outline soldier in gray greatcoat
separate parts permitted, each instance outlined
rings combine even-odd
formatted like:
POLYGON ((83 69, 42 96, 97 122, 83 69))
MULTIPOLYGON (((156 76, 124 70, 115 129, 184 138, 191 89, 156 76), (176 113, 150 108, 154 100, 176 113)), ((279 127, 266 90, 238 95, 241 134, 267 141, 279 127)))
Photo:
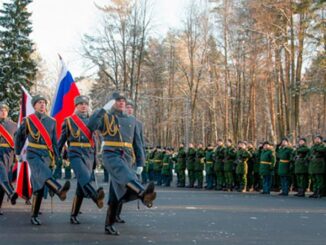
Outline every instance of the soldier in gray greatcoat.
POLYGON ((1 209, 3 200, 4 198, 4 194, 8 194, 7 195, 11 201, 11 204, 14 205, 16 204, 16 200, 18 197, 17 193, 13 189, 9 182, 8 175, 10 168, 14 161, 14 151, 12 143, 13 143, 13 138, 15 133, 17 129, 17 124, 12 121, 8 118, 9 107, 6 104, 2 103, 0 105, 0 125, 1 129, 0 130, 4 130, 4 132, 0 131, 0 215, 3 214, 1 209), (7 134, 5 135, 9 137, 7 140, 3 134, 7 134))
MULTIPOLYGON (((77 186, 75 196, 73 200, 71 215, 70 220, 71 224, 80 224, 80 223, 77 217, 79 213, 82 203, 84 197, 91 198, 99 208, 103 208, 104 191, 102 187, 96 191, 91 183, 92 179, 92 173, 96 166, 96 155, 95 142, 88 139, 87 136, 78 125, 78 121, 76 121, 75 116, 77 116, 84 124, 86 126, 89 120, 88 109, 89 111, 89 98, 85 96, 79 96, 74 99, 75 109, 75 115, 66 118, 62 126, 61 134, 58 145, 59 151, 60 153, 66 142, 68 145, 68 156, 71 165, 77 178, 77 186)), ((92 140, 95 138, 91 135, 92 140)))
POLYGON ((25 142, 28 138, 27 154, 27 158, 31 171, 31 181, 33 192, 32 212, 31 221, 32 225, 42 225, 38 217, 38 216, 44 192, 45 185, 54 193, 59 196, 60 200, 63 201, 66 199, 66 194, 70 187, 70 183, 68 180, 62 187, 52 176, 52 170, 55 166, 55 162, 58 162, 60 157, 57 146, 56 127, 56 120, 50 117, 46 113, 47 100, 42 95, 37 95, 32 98, 32 103, 35 113, 25 118, 17 131, 15 138, 15 152, 19 159, 25 142), (42 133, 33 122, 33 118, 36 117, 43 127, 44 127, 50 138, 52 146, 52 151, 49 147, 42 133))
POLYGON ((116 92, 111 95, 111 100, 101 109, 95 112, 91 117, 89 121, 88 127, 93 131, 98 129, 101 133, 104 139, 103 158, 104 165, 110 175, 109 205, 105 225, 105 232, 111 235, 120 235, 114 225, 116 221, 116 215, 119 202, 126 202, 139 199, 148 207, 152 207, 152 203, 156 196, 154 189, 154 184, 150 183, 146 188, 141 184, 136 174, 141 173, 144 162, 144 152, 140 134, 136 119, 125 114, 126 97, 116 92), (136 161, 137 171, 133 171, 131 164, 136 161))

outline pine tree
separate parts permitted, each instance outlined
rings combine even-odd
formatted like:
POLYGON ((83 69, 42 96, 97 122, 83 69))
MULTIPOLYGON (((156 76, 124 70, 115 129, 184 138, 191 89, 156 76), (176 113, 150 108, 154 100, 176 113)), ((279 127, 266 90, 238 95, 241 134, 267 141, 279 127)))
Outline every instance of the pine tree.
POLYGON ((3 4, 3 7, 0 11, 0 101, 3 101, 9 105, 11 109, 10 114, 14 119, 17 117, 19 109, 20 85, 22 85, 28 89, 33 85, 32 82, 35 76, 37 70, 36 67, 36 63, 32 60, 31 56, 34 51, 32 42, 29 37, 32 31, 31 21, 29 19, 31 14, 27 9, 28 4, 30 4, 33 0, 11 0, 3 4))

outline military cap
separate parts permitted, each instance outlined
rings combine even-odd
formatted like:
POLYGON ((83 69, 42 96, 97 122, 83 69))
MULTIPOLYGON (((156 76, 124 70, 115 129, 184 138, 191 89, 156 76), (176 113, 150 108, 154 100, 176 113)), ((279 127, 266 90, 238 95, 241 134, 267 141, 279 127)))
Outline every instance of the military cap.
POLYGON ((273 145, 268 141, 264 141, 263 143, 263 147, 265 145, 273 145))
POLYGON ((9 111, 9 106, 5 103, 0 103, 0 109, 7 109, 5 110, 9 111))
POLYGON ((283 137, 282 140, 282 141, 286 141, 289 142, 289 139, 287 137, 283 137))
POLYGON ((32 97, 32 101, 31 102, 33 106, 34 106, 38 101, 43 100, 46 102, 47 105, 47 99, 45 98, 46 97, 40 94, 38 94, 32 97))
POLYGON ((131 100, 127 100, 126 105, 126 106, 130 106, 134 107, 135 106, 133 101, 131 100))
POLYGON ((110 99, 111 100, 118 100, 123 99, 127 101, 126 97, 122 93, 118 91, 115 91, 111 94, 110 99))
POLYGON ((300 138, 299 139, 300 142, 301 140, 305 142, 307 142, 306 138, 302 137, 300 138))
POLYGON ((74 105, 77 106, 79 104, 84 103, 89 104, 89 98, 86 96, 83 95, 75 97, 74 101, 74 105))

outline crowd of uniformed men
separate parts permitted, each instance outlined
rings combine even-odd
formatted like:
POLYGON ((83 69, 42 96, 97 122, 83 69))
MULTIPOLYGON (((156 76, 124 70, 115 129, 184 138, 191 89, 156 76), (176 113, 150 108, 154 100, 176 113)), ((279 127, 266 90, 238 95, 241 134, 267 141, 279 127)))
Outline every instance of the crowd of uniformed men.
POLYGON ((205 149, 201 143, 195 147, 192 143, 188 145, 188 150, 182 143, 176 152, 171 148, 162 148, 159 146, 153 149, 147 149, 145 169, 142 174, 142 179, 143 183, 154 180, 156 185, 170 186, 173 179, 173 171, 177 176, 177 187, 200 188, 204 188, 209 190, 232 191, 246 192, 251 191, 261 191, 262 194, 270 194, 271 191, 280 191, 280 195, 287 196, 290 190, 296 191, 296 196, 305 197, 305 192, 309 189, 314 193, 308 197, 315 198, 321 198, 326 192, 326 165, 325 161, 326 155, 326 148, 325 143, 320 135, 316 135, 313 140, 312 145, 309 147, 305 138, 300 138, 297 145, 293 148, 287 138, 283 138, 280 144, 274 147, 272 143, 267 141, 259 143, 256 149, 252 143, 244 141, 239 141, 235 146, 231 140, 224 141, 219 139, 216 146, 208 145, 205 149), (186 171, 188 180, 186 186, 186 171))

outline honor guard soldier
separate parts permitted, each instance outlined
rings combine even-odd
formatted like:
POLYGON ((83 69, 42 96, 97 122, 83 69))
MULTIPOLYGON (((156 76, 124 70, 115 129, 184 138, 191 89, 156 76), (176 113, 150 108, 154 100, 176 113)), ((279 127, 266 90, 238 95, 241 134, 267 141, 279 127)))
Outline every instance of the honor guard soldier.
POLYGON ((205 164, 205 151, 202 144, 198 144, 198 147, 196 153, 195 171, 195 177, 197 181, 197 186, 195 187, 200 189, 203 188, 203 172, 205 164))
POLYGON ((325 182, 324 178, 324 174, 326 169, 325 157, 326 153, 326 148, 324 144, 323 145, 323 140, 322 136, 316 136, 314 139, 314 143, 312 147, 310 148, 309 159, 310 160, 309 165, 308 171, 311 177, 311 178, 313 185, 313 194, 308 197, 312 198, 321 198, 322 196, 322 192, 325 182))
POLYGON ((142 201, 144 205, 150 208, 156 196, 155 187, 152 181, 145 189, 136 175, 141 173, 144 163, 144 152, 139 129, 135 117, 129 116, 125 113, 126 98, 118 92, 114 92, 111 96, 110 100, 104 107, 93 114, 89 120, 88 127, 92 131, 99 130, 102 134, 104 140, 103 155, 103 162, 110 175, 109 205, 106 218, 105 227, 106 233, 112 235, 120 235, 115 226, 117 210, 119 202, 126 202, 138 199, 142 201), (132 162, 136 162, 137 169, 136 173, 132 168, 132 162))
POLYGON ((259 171, 261 176, 262 176, 263 182, 263 190, 262 194, 270 194, 270 191, 272 183, 272 176, 274 172, 275 162, 275 153, 273 152, 271 144, 267 141, 266 140, 263 144, 263 149, 260 156, 260 167, 259 171))
POLYGON ((191 143, 189 143, 189 145, 186 157, 187 166, 189 182, 188 188, 194 188, 194 184, 196 179, 195 176, 195 165, 196 155, 196 151, 193 144, 191 143))
POLYGON ((238 143, 238 150, 236 154, 236 173, 238 180, 239 186, 238 191, 241 192, 246 192, 247 184, 248 162, 249 159, 251 156, 250 152, 247 149, 245 142, 241 141, 239 142, 238 143))
POLYGON ((177 187, 185 187, 185 178, 186 160, 186 153, 184 148, 184 144, 181 143, 179 147, 178 152, 176 157, 177 161, 175 165, 175 169, 177 173, 177 187))
POLYGON ((28 138, 27 155, 27 160, 31 169, 31 180, 33 192, 32 212, 31 223, 34 225, 42 225, 38 217, 38 216, 44 192, 45 185, 63 201, 66 199, 66 194, 70 187, 70 183, 68 180, 62 187, 52 176, 52 170, 55 166, 56 161, 59 161, 60 156, 57 145, 56 128, 56 121, 47 115, 46 112, 47 101, 43 95, 37 95, 32 98, 32 102, 35 112, 24 119, 15 136, 15 152, 19 159, 20 155, 26 140, 28 138))
POLYGON ((296 177, 298 188, 298 193, 294 195, 300 197, 305 197, 305 192, 308 187, 308 161, 307 157, 309 153, 309 148, 306 144, 306 139, 304 138, 300 138, 299 141, 299 145, 293 154, 294 170, 295 175, 296 177))
POLYGON ((217 146, 214 153, 214 170, 216 177, 216 185, 215 189, 218 190, 222 190, 225 181, 224 174, 224 163, 223 163, 225 147, 224 146, 222 139, 219 139, 217 142, 217 146))
POLYGON ((0 215, 3 214, 1 209, 4 196, 6 193, 10 200, 12 205, 16 205, 16 200, 18 197, 17 193, 13 189, 9 182, 8 174, 11 166, 14 161, 14 141, 13 137, 17 129, 17 124, 12 121, 8 118, 9 107, 6 104, 2 103, 0 105, 0 215))
POLYGON ((212 145, 210 143, 207 147, 205 154, 205 163, 206 181, 206 187, 204 187, 208 190, 212 190, 213 188, 213 181, 214 171, 213 167, 214 159, 214 150, 212 145))
POLYGON ((283 138, 281 144, 276 153, 277 157, 278 160, 279 158, 278 169, 278 175, 280 176, 281 188, 282 192, 278 195, 284 196, 288 196, 289 191, 290 171, 291 173, 292 163, 292 157, 293 151, 292 147, 289 146, 289 143, 287 138, 283 138))
POLYGON ((226 146, 224 152, 224 173, 225 175, 226 189, 224 190, 228 191, 232 190, 234 182, 234 164, 236 156, 235 148, 233 147, 231 138, 230 140, 229 138, 226 143, 226 146))
POLYGON ((75 113, 66 119, 63 124, 61 134, 58 145, 59 151, 61 153, 66 141, 68 145, 68 149, 67 151, 70 164, 77 178, 77 186, 75 196, 73 200, 70 220, 71 224, 81 224, 77 217, 78 216, 84 197, 91 198, 99 209, 103 207, 104 191, 101 187, 96 191, 91 183, 92 179, 92 173, 96 166, 96 153, 94 137, 92 132, 88 129, 87 124, 89 120, 89 116, 88 112, 89 108, 89 98, 85 96, 79 96, 74 99, 75 113))

